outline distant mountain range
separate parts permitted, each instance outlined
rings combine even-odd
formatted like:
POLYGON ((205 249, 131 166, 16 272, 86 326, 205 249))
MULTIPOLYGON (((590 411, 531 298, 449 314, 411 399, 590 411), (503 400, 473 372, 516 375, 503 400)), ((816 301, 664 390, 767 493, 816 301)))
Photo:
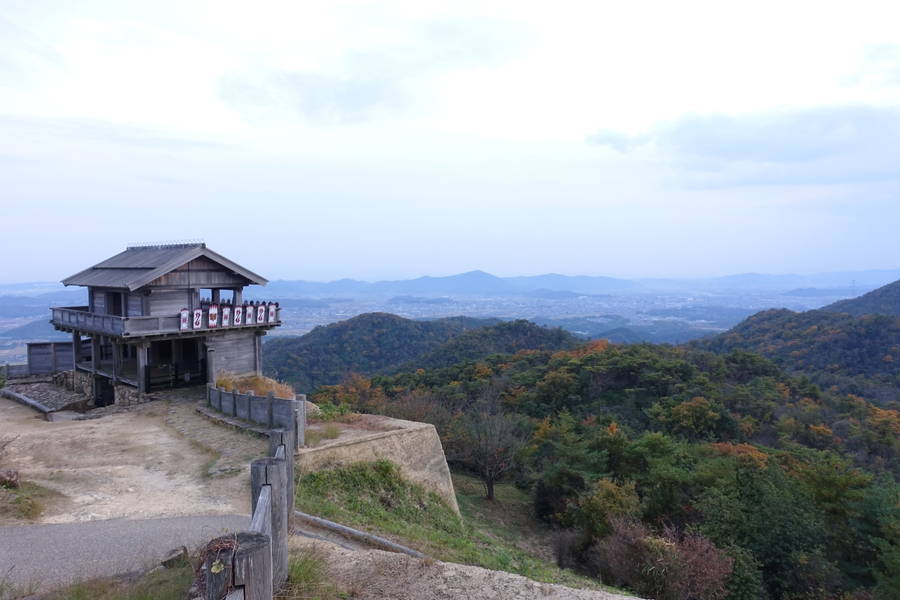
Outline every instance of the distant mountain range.
POLYGON ((499 277, 479 270, 443 277, 428 276, 406 280, 368 282, 350 279, 322 282, 279 280, 270 283, 264 292, 270 297, 377 294, 382 295, 417 295, 524 296, 554 298, 560 294, 579 295, 646 293, 662 291, 694 291, 717 292, 759 290, 784 293, 792 291, 803 296, 822 294, 824 290, 836 291, 836 295, 864 292, 900 278, 900 269, 825 273, 809 275, 771 275, 750 273, 711 278, 683 279, 625 279, 601 276, 573 276, 554 274, 512 277, 499 277))

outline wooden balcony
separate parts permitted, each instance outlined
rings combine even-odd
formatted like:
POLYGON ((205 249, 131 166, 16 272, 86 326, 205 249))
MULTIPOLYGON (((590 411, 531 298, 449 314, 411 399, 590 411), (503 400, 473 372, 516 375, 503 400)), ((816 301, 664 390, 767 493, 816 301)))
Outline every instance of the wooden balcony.
POLYGON ((52 314, 51 323, 59 330, 92 334, 99 334, 117 337, 144 337, 189 334, 201 332, 208 333, 232 330, 275 327, 281 324, 279 307, 274 307, 274 319, 270 319, 270 310, 265 310, 264 319, 258 322, 256 318, 249 324, 244 318, 239 326, 231 322, 226 326, 222 321, 222 310, 219 308, 216 326, 211 327, 209 320, 209 308, 201 309, 200 319, 195 319, 192 310, 186 327, 182 326, 181 314, 171 315, 135 316, 122 317, 89 312, 88 307, 81 307, 59 307, 51 308, 52 314))

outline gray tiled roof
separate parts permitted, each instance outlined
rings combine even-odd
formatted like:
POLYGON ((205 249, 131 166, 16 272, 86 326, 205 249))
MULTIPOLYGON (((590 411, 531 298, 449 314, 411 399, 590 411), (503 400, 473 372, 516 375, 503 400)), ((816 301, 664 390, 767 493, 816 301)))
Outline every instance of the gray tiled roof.
POLYGON ((65 285, 97 286, 104 287, 123 288, 134 290, 175 269, 200 256, 205 256, 248 279, 249 283, 265 285, 267 280, 207 248, 204 244, 175 244, 171 245, 145 246, 129 247, 124 251, 61 281, 65 285))

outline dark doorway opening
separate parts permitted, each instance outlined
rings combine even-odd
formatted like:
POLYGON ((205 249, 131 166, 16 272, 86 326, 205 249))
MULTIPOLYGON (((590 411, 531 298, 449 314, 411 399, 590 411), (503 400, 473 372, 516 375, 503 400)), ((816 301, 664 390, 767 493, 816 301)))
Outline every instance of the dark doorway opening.
POLYGON ((94 403, 96 407, 110 406, 115 403, 115 391, 113 386, 111 380, 103 376, 95 375, 94 378, 94 403))
POLYGON ((205 384, 207 379, 206 370, 206 354, 204 338, 178 338, 153 342, 150 347, 149 384, 150 389, 156 389, 205 384))

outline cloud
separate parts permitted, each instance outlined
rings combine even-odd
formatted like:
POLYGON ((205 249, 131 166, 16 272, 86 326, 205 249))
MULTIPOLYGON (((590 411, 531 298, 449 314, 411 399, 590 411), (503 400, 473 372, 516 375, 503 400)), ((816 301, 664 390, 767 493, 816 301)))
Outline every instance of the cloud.
POLYGON ((219 95, 229 105, 250 116, 261 111, 287 112, 316 123, 350 123, 370 120, 406 110, 415 102, 416 89, 422 82, 451 70, 495 62, 507 56, 523 44, 527 36, 521 28, 508 23, 489 20, 447 20, 420 24, 408 32, 407 39, 362 52, 346 52, 332 68, 325 71, 262 70, 232 73, 222 78, 219 84, 219 95))
POLYGON ((214 141, 177 137, 149 129, 90 119, 50 118, 11 116, 0 116, 0 132, 13 138, 66 138, 78 140, 89 140, 147 148, 169 150, 221 147, 224 145, 214 141))
POLYGON ((588 137, 589 143, 610 147, 622 153, 628 153, 640 148, 649 150, 660 159, 674 164, 695 182, 703 180, 712 185, 729 184, 740 185, 794 183, 838 183, 900 179, 900 155, 895 151, 900 145, 900 110, 873 106, 837 106, 739 116, 717 115, 690 115, 672 123, 659 126, 644 136, 629 136, 604 130, 588 137))
POLYGON ((0 17, 0 86, 13 87, 22 85, 32 79, 37 71, 49 67, 53 69, 59 69, 65 67, 65 62, 60 54, 52 47, 30 32, 0 17))

